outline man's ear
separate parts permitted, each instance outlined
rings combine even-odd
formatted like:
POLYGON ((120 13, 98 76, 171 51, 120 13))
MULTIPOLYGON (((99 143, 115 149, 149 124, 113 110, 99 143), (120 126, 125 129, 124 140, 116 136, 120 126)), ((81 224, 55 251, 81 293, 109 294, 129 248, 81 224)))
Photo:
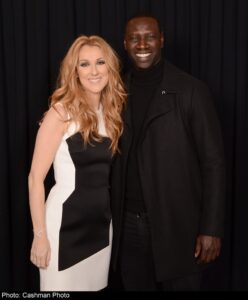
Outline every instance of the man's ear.
POLYGON ((124 38, 124 49, 126 50, 127 49, 126 46, 126 40, 124 38))
POLYGON ((164 46, 164 40, 165 42, 164 37, 164 35, 162 31, 161 33, 160 40, 161 44, 161 48, 165 47, 164 46))

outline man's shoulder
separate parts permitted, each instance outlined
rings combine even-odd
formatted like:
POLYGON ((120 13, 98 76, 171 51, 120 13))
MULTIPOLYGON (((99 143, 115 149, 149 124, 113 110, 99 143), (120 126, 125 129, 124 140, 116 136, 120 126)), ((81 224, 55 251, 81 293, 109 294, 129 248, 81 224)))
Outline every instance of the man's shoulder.
POLYGON ((165 76, 167 74, 171 76, 176 79, 184 81, 192 81, 190 82, 200 81, 199 79, 193 76, 189 73, 185 71, 177 66, 166 60, 165 59, 164 66, 164 72, 165 76))
POLYGON ((196 87, 196 86, 201 87, 206 86, 204 82, 201 80, 195 77, 166 60, 164 62, 164 73, 163 80, 166 85, 172 89, 181 90, 190 89, 196 87))

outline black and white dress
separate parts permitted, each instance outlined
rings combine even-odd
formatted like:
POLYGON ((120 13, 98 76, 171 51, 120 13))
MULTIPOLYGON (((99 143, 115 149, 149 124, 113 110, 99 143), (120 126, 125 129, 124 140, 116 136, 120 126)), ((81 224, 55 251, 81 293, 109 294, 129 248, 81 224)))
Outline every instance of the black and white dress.
POLYGON ((41 291, 49 291, 53 290, 62 291, 96 291, 105 288, 107 284, 112 242, 112 228, 109 193, 109 175, 111 159, 110 144, 110 139, 106 136, 106 132, 101 111, 98 112, 99 128, 99 132, 103 137, 101 142, 92 141, 92 145, 88 144, 84 145, 81 134, 77 130, 76 124, 71 123, 58 148, 53 164, 56 183, 50 191, 46 204, 46 222, 48 238, 50 242, 51 250, 51 259, 47 269, 40 269, 40 287, 41 291))

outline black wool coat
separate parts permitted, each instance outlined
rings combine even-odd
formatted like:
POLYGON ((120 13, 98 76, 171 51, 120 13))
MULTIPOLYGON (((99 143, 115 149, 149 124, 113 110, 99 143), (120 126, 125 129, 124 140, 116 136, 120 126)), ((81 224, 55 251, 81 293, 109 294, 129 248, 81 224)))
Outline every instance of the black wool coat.
MULTIPOLYGON (((142 128, 138 146, 138 164, 145 205, 147 210, 151 231, 152 246, 157 277, 161 281, 191 274, 199 269, 194 257, 195 246, 197 236, 201 234, 222 237, 224 224, 225 200, 225 176, 223 144, 220 126, 212 98, 206 85, 202 82, 165 61, 163 78, 150 105, 142 128)), ((111 199, 114 233, 113 237, 112 262, 115 268, 120 253, 119 249, 121 237, 125 196, 126 169, 127 161, 132 140, 132 128, 129 103, 124 111, 124 132, 120 140, 120 146, 121 154, 117 155, 113 163, 111 177, 111 199)))

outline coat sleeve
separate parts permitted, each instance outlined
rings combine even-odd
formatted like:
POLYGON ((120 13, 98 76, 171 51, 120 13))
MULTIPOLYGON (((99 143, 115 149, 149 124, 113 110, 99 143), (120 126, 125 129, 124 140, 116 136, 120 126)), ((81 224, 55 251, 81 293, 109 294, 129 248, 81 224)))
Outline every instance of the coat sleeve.
POLYGON ((192 94, 191 100, 190 121, 191 130, 197 153, 201 171, 203 192, 202 198, 200 230, 199 234, 201 234, 222 237, 224 230, 225 204, 225 162, 221 129, 211 94, 207 86, 200 81, 196 81, 192 94))

